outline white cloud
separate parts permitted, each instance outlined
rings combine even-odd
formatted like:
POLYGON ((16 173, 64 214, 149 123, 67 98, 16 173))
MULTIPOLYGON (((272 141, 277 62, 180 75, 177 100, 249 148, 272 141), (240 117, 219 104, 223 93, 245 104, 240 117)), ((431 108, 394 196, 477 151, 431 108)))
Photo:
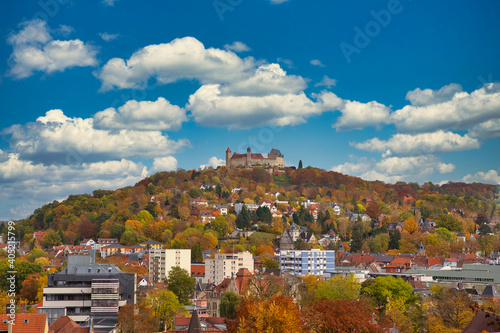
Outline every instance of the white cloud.
POLYGON ((417 106, 422 106, 443 103, 452 100, 456 93, 462 92, 462 87, 458 84, 453 83, 442 87, 441 89, 437 90, 426 89, 422 90, 419 88, 416 89, 407 93, 406 98, 412 105, 417 106))
POLYGON ((310 99, 302 92, 295 94, 274 94, 263 96, 227 96, 222 93, 220 85, 204 85, 192 95, 186 108, 191 111, 195 121, 205 126, 211 126, 235 128, 249 128, 257 126, 283 126, 304 123, 308 117, 318 115, 327 110, 332 110, 341 103, 340 99, 332 93, 325 92, 312 96, 317 99, 316 103, 310 99))
POLYGON ((290 0, 270 0, 270 3, 273 4, 281 4, 290 0))
POLYGON ((63 36, 67 36, 73 32, 74 32, 74 28, 70 26, 64 25, 60 25, 58 30, 63 36))
POLYGON ((241 42, 237 41, 236 41, 231 44, 225 44, 224 47, 227 50, 237 52, 246 52, 251 50, 247 45, 241 42))
POLYGON ((282 63, 286 65, 286 67, 291 68, 295 67, 293 65, 293 64, 292 60, 283 58, 277 58, 277 61, 278 63, 282 63))
POLYGON ((101 90, 108 90, 114 88, 142 88, 149 78, 154 77, 158 84, 165 84, 184 79, 195 79, 203 83, 214 83, 227 82, 242 78, 251 74, 246 72, 254 67, 254 61, 251 57, 242 59, 232 52, 213 48, 205 48, 203 44, 193 37, 186 37, 177 39, 169 43, 156 45, 149 45, 136 52, 127 60, 116 58, 110 60, 95 74, 102 82, 101 90))
POLYGON ((133 100, 127 101, 124 105, 119 107, 118 111, 114 108, 109 108, 94 115, 94 127, 100 129, 119 129, 142 130, 178 130, 181 126, 183 122, 187 121, 185 110, 175 105, 169 104, 171 103, 160 96, 156 101, 137 101, 133 100))
POLYGON ((208 164, 204 165, 200 165, 199 168, 203 170, 209 167, 216 168, 219 166, 224 166, 225 164, 225 160, 221 159, 218 158, 214 156, 209 159, 208 164))
POLYGON ((310 61, 310 64, 314 66, 325 67, 326 67, 321 61, 317 59, 314 59, 310 61))
POLYGON ((328 76, 324 75, 321 81, 316 83, 314 86, 316 87, 321 86, 326 86, 327 88, 331 88, 331 87, 336 85, 336 80, 334 79, 329 78, 328 76))
MULTIPOLYGON (((427 105, 420 106, 408 105, 399 110, 395 111, 391 116, 391 120, 400 131, 434 131, 440 129, 468 129, 475 125, 494 119, 500 118, 500 83, 489 83, 471 93, 457 91, 449 88, 452 85, 448 86, 447 93, 436 94, 445 99, 449 99, 451 94, 455 91, 454 95, 450 100, 427 105)), ((420 103, 434 103, 437 101, 435 97, 431 97, 427 100, 420 95, 419 99, 413 95, 412 100, 420 103)))
POLYGON ((471 136, 480 138, 485 139, 490 139, 500 137, 500 118, 489 120, 487 121, 476 125, 470 129, 469 128, 469 133, 471 136))
POLYGON ((476 174, 472 175, 473 174, 468 174, 462 178, 462 181, 465 182, 470 183, 475 182, 492 184, 496 184, 500 185, 500 174, 498 171, 494 170, 490 170, 486 172, 477 172, 476 174))
POLYGON ((164 171, 168 171, 175 170, 177 167, 178 162, 177 161, 174 156, 165 156, 167 157, 154 158, 153 165, 151 171, 151 173, 164 171))
POLYGON ((279 64, 267 64, 258 67, 252 76, 245 79, 221 86, 221 91, 224 96, 263 96, 276 94, 281 95, 298 93, 307 88, 307 84, 302 77, 293 75, 287 75, 285 71, 281 68, 279 64))
POLYGON ((136 163, 125 159, 92 163, 84 163, 77 165, 47 165, 21 160, 18 154, 10 154, 9 159, 0 163, 0 211, 4 214, 10 210, 11 216, 1 218, 26 218, 27 209, 34 208, 31 206, 21 205, 12 210, 12 200, 21 198, 23 202, 41 202, 46 203, 51 201, 55 198, 63 198, 71 194, 82 193, 89 193, 96 189, 114 189, 134 184, 148 175, 147 168, 140 163, 136 163))
POLYGON ((110 34, 106 32, 102 33, 99 33, 99 35, 104 41, 108 42, 114 40, 119 37, 119 34, 110 34))
POLYGON ((423 155, 425 156, 407 157, 392 157, 383 159, 379 161, 364 158, 359 161, 354 163, 348 162, 341 165, 334 166, 331 170, 355 176, 358 176, 366 180, 378 180, 392 183, 398 181, 418 181, 422 182, 427 181, 429 176, 436 173, 445 174, 453 172, 456 167, 452 164, 448 164, 444 163, 437 157, 433 155, 423 155))
POLYGON ((362 129, 369 126, 378 126, 382 123, 386 122, 390 113, 390 109, 384 105, 374 101, 363 103, 356 101, 346 101, 339 108, 342 114, 332 126, 335 129, 341 131, 346 131, 356 129, 362 129))
POLYGON ((474 149, 478 149, 480 145, 479 141, 466 135, 462 136, 452 132, 437 131, 432 133, 425 133, 413 135, 407 134, 396 134, 386 141, 376 138, 360 143, 349 143, 355 148, 372 152, 379 152, 384 154, 384 157, 393 155, 398 156, 410 156, 425 155, 474 149))
POLYGON ((50 110, 43 116, 38 118, 36 122, 23 125, 15 125, 3 130, 2 134, 10 135, 10 149, 24 159, 26 158, 36 161, 54 163, 79 163, 83 161, 92 161, 122 158, 151 158, 173 153, 183 146, 189 145, 189 141, 185 139, 177 141, 170 140, 167 135, 162 135, 161 131, 140 131, 124 129, 118 130, 103 130, 94 128, 94 118, 70 118, 65 116, 61 110, 50 110))
POLYGON ((38 19, 20 23, 20 30, 17 34, 13 34, 8 38, 7 42, 13 46, 13 52, 9 58, 10 70, 7 74, 17 79, 25 78, 32 75, 34 71, 40 71, 48 73, 63 71, 68 68, 77 66, 81 67, 92 66, 97 66, 97 61, 95 57, 97 51, 90 45, 85 43, 78 39, 70 40, 53 40, 49 32, 46 22, 38 19))

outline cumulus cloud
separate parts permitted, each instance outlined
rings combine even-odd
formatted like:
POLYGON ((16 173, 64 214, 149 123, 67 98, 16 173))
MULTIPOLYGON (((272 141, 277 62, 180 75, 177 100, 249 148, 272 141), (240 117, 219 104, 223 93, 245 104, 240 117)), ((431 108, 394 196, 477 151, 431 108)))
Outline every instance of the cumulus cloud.
POLYGON ((74 118, 66 117, 62 110, 50 110, 43 116, 38 118, 35 122, 22 125, 14 125, 2 131, 3 135, 10 135, 10 147, 11 151, 19 154, 21 158, 39 162, 62 163, 79 163, 83 161, 93 161, 123 158, 151 158, 173 153, 183 146, 189 145, 189 141, 184 139, 177 141, 170 140, 167 135, 163 135, 160 131, 141 131, 125 129, 115 130, 104 130, 94 128, 94 118, 74 118))
POLYGON ((444 86, 438 90, 424 89, 423 91, 419 88, 416 89, 407 93, 406 98, 412 105, 417 106, 422 106, 436 104, 446 102, 452 100, 456 93, 462 92, 462 87, 458 84, 453 83, 448 85, 444 86))
MULTIPOLYGON (((13 46, 13 52, 9 59, 10 70, 8 71, 8 75, 18 79, 26 78, 32 75, 34 71, 39 71, 49 73, 60 71, 77 66, 81 67, 92 66, 97 66, 97 61, 95 57, 97 51, 90 45, 85 43, 78 39, 70 40, 53 40, 45 21, 37 19, 21 23, 19 32, 10 36, 6 41, 13 46)), ((68 31, 69 26, 64 30, 68 31)))
POLYGON ((225 160, 217 158, 217 157, 214 156, 209 159, 208 164, 200 165, 199 168, 203 170, 209 167, 216 168, 219 166, 224 166, 225 164, 225 160))
POLYGON ((77 165, 63 165, 59 164, 49 165, 22 160, 18 154, 9 154, 8 159, 0 162, 0 211, 5 212, 10 210, 11 216, 2 216, 9 219, 26 217, 26 207, 6 207, 6 200, 21 199, 26 202, 48 203, 55 198, 63 198, 76 193, 88 193, 96 189, 114 189, 136 183, 148 175, 147 169, 144 165, 125 159, 91 163, 84 163, 77 165))
POLYGON ((310 61, 310 64, 314 66, 325 67, 326 67, 321 61, 317 59, 314 59, 310 61))
POLYGON ((316 101, 311 100, 302 92, 295 94, 274 94, 263 96, 235 96, 222 94, 221 85, 204 85, 192 95, 186 108, 191 111, 195 121, 205 126, 226 126, 230 128, 249 128, 257 126, 283 126, 304 123, 307 117, 318 115, 327 110, 332 110, 341 103, 340 99, 332 93, 324 92, 318 95, 313 95, 316 101))
POLYGON ((469 130, 469 134, 474 137, 477 137, 483 139, 491 139, 495 138, 500 137, 500 118, 492 119, 474 126, 469 130))
POLYGON ((101 81, 103 91, 115 88, 140 88, 144 86, 148 79, 154 77, 160 85, 183 79, 195 79, 203 83, 216 83, 232 81, 236 79, 240 79, 246 75, 246 71, 254 67, 254 61, 252 57, 241 59, 234 52, 212 48, 205 48, 203 44, 193 37, 186 37, 177 39, 169 43, 147 46, 134 53, 128 60, 114 58, 110 60, 95 74, 101 81))
POLYGON ((307 84, 301 76, 289 75, 276 63, 259 66, 251 77, 225 85, 221 85, 221 93, 227 96, 263 96, 276 94, 281 95, 298 93, 306 88, 307 84))
POLYGON ((329 78, 328 76, 324 75, 321 81, 316 83, 314 86, 316 87, 321 86, 326 86, 327 88, 331 88, 331 87, 336 85, 336 80, 334 79, 329 78))
POLYGON ((153 165, 151 171, 151 173, 155 172, 168 171, 175 170, 177 167, 177 160, 172 156, 166 156, 164 157, 154 158, 153 165))
POLYGON ((390 109, 384 105, 374 101, 363 103, 356 101, 344 101, 344 103, 338 108, 342 114, 338 118, 336 122, 332 127, 340 131, 345 131, 357 129, 362 129, 371 126, 378 126, 382 123, 387 122, 390 113, 390 109))
POLYGON ((384 157, 393 155, 398 156, 410 156, 425 155, 474 149, 477 149, 481 146, 478 140, 467 135, 462 136, 458 134, 448 131, 446 132, 441 130, 431 133, 425 133, 412 135, 410 134, 396 134, 386 141, 375 138, 369 140, 361 143, 350 143, 350 145, 358 149, 365 150, 371 152, 382 152, 384 157))
POLYGON ((130 100, 116 110, 115 108, 109 108, 94 115, 94 126, 99 129, 118 129, 141 130, 178 130, 181 126, 183 122, 187 121, 187 117, 184 109, 172 104, 164 98, 160 97, 155 101, 140 101, 130 100))
POLYGON ((453 172, 456 167, 452 164, 448 164, 443 162, 437 157, 433 155, 422 155, 424 156, 406 157, 394 157, 384 158, 379 161, 372 159, 363 159, 355 163, 349 162, 340 165, 334 166, 331 170, 351 175, 358 176, 366 180, 378 180, 391 183, 399 181, 428 181, 429 175, 436 174, 445 174, 453 172))
POLYGON ((418 105, 408 105, 399 110, 395 111, 391 116, 391 120, 400 131, 433 131, 441 129, 468 129, 474 126, 491 120, 500 118, 500 83, 488 83, 481 88, 470 93, 458 91, 458 86, 450 85, 446 87, 445 92, 437 93, 424 97, 422 92, 418 92, 410 99, 418 105))
POLYGON ((99 35, 104 41, 108 42, 117 39, 119 35, 118 33, 116 34, 110 34, 106 32, 102 33, 99 33, 99 35))
POLYGON ((462 178, 462 181, 465 182, 470 183, 475 182, 492 184, 496 184, 500 185, 500 174, 498 171, 494 170, 490 170, 486 172, 477 172, 476 174, 472 175, 473 174, 468 174, 462 178))
POLYGON ((237 52, 246 52, 251 50, 247 45, 241 42, 237 41, 236 41, 231 44, 225 44, 224 47, 227 50, 237 52))

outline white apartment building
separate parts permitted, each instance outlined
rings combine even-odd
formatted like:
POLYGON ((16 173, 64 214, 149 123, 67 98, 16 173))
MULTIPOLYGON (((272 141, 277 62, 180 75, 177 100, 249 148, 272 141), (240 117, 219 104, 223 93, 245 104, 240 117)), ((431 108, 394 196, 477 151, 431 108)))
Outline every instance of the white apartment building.
POLYGON ((191 276, 191 249, 150 249, 149 254, 149 276, 151 283, 163 282, 167 277, 172 267, 177 266, 186 270, 191 276))
POLYGON ((320 276, 324 276, 326 272, 331 272, 335 270, 335 251, 331 250, 327 251, 328 250, 311 249, 313 250, 286 250, 280 252, 280 270, 283 272, 288 272, 296 276, 304 276, 307 274, 320 276))
POLYGON ((205 277, 204 282, 206 283, 210 282, 216 284, 216 285, 220 283, 226 278, 231 278, 232 275, 236 275, 239 269, 246 268, 253 274, 254 272, 254 262, 253 255, 247 251, 236 253, 219 253, 215 254, 214 258, 206 259, 205 262, 205 277))

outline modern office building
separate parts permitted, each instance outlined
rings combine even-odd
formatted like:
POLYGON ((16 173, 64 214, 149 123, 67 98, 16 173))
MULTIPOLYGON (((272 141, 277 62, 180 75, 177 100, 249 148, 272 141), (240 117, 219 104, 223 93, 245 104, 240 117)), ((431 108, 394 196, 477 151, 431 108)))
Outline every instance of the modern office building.
POLYGON ((191 249, 152 249, 149 250, 149 276, 151 283, 163 282, 167 277, 172 267, 177 266, 183 268, 191 275, 191 249))
POLYGON ((247 251, 236 253, 218 253, 214 255, 214 258, 206 259, 205 262, 205 283, 211 282, 209 283, 219 284, 226 278, 230 278, 238 272, 242 268, 247 268, 253 275, 254 269, 254 262, 253 255, 247 251))
POLYGON ((95 263, 93 255, 74 255, 68 257, 68 265, 61 272, 48 275, 48 283, 43 292, 43 306, 38 308, 38 313, 47 313, 49 325, 60 316, 68 316, 73 320, 83 326, 93 326, 95 329, 109 327, 116 325, 119 308, 127 304, 136 304, 136 273, 123 273, 115 264, 107 264, 95 263))
POLYGON ((280 270, 283 272, 288 272, 296 276, 305 276, 306 274, 324 276, 326 272, 333 272, 335 269, 335 251, 330 251, 315 249, 310 250, 296 250, 280 251, 280 270))

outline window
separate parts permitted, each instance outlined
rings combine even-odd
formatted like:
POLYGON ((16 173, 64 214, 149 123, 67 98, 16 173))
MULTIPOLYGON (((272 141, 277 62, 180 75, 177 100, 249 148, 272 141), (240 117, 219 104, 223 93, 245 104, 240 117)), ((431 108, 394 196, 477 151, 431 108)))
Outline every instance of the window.
POLYGON ((3 320, 3 324, 8 324, 8 320, 3 320))
POLYGON ((24 319, 23 323, 25 324, 29 323, 29 319, 24 319))

